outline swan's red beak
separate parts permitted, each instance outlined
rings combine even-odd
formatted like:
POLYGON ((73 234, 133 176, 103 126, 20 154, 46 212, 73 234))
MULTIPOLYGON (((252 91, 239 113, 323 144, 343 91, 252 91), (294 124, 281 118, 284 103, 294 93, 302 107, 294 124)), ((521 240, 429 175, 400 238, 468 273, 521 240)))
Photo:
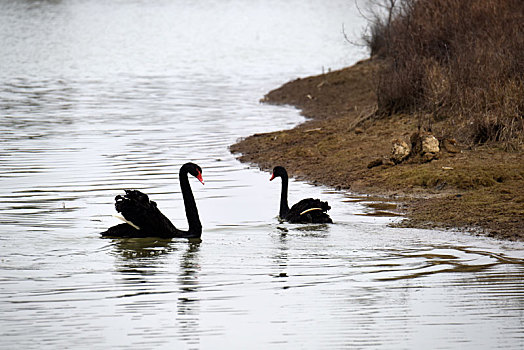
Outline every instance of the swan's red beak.
POLYGON ((270 179, 271 182, 275 177, 274 173, 273 173, 270 179))
POLYGON ((199 171, 197 176, 196 176, 199 181, 204 185, 204 181, 202 177, 202 175, 199 171))

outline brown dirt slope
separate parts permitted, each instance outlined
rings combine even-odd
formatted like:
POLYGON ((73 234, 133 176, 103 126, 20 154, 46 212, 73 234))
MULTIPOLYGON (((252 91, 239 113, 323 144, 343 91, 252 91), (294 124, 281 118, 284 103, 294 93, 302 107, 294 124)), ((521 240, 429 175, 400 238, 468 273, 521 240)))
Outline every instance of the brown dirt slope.
MULTIPOLYGON (((355 192, 400 197, 408 219, 402 225, 428 227, 465 228, 469 230, 507 239, 524 240, 524 152, 506 152, 494 146, 468 147, 459 145, 451 152, 441 151, 437 159, 426 163, 410 160, 394 165, 387 160, 391 152, 392 140, 399 139, 409 142, 410 135, 419 129, 418 119, 411 115, 395 115, 385 118, 376 118, 375 74, 381 61, 365 60, 351 67, 321 75, 292 81, 267 94, 262 101, 268 103, 293 105, 301 109, 303 114, 310 119, 293 129, 250 136, 231 146, 231 151, 238 154, 241 161, 257 164, 261 169, 269 170, 276 165, 284 165, 293 177, 315 183, 319 183, 355 192), (384 165, 368 168, 369 163, 384 159, 384 165)), ((443 122, 431 126, 436 135, 452 135, 451 127, 443 122)))

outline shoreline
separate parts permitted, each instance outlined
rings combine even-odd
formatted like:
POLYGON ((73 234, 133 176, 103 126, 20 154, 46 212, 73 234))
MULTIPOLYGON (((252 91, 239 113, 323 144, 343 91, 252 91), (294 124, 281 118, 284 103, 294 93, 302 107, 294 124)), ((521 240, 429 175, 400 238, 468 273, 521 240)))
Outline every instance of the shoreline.
MULTIPOLYGON (((293 105, 308 119, 292 129, 252 135, 245 138, 230 146, 230 150, 241 162, 250 163, 264 170, 270 170, 276 165, 284 165, 292 177, 312 183, 350 191, 357 194, 366 194, 392 198, 401 203, 402 211, 407 217, 400 225, 406 227, 458 229, 501 239, 524 241, 524 152, 507 152, 492 145, 473 147, 458 144, 440 151, 435 159, 429 162, 410 160, 395 165, 389 160, 393 140, 404 140, 408 143, 411 135, 419 129, 417 118, 407 114, 394 115, 383 118, 376 118, 375 76, 381 61, 369 59, 343 69, 291 81, 265 95, 261 102, 278 105, 293 105), (367 166, 380 159, 376 166, 367 166)), ((443 122, 434 124, 435 135, 441 140, 443 135, 453 134, 449 126, 443 122)))

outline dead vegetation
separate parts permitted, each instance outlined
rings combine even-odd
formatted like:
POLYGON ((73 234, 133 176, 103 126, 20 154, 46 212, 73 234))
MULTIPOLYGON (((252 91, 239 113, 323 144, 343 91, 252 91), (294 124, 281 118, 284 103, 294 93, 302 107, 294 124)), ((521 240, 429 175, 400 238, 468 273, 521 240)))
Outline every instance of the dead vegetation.
POLYGON ((524 62, 522 58, 524 35, 524 2, 519 0, 369 0, 381 6, 383 13, 372 13, 370 31, 366 39, 372 53, 372 58, 347 68, 312 77, 294 80, 267 94, 261 102, 276 104, 289 104, 298 107, 309 120, 293 129, 251 136, 230 147, 242 161, 256 164, 263 169, 271 169, 276 165, 285 165, 292 177, 360 193, 390 196, 402 202, 408 219, 404 224, 421 227, 462 227, 506 239, 524 240, 524 62))
POLYGON ((410 113, 419 120, 419 124, 430 129, 435 122, 445 120, 453 130, 453 135, 439 135, 454 137, 467 144, 499 143, 507 149, 520 149, 524 144, 524 58, 524 2, 519 0, 373 0, 367 14, 370 24, 364 39, 372 54, 383 59, 385 63, 378 73, 377 98, 379 113, 384 116, 396 113, 410 113))
MULTIPOLYGON (((418 121, 410 114, 397 114, 384 118, 372 118, 376 102, 374 83, 382 60, 363 61, 351 67, 321 75, 292 81, 266 95, 262 101, 274 104, 289 104, 299 107, 304 115, 312 119, 290 130, 253 135, 231 146, 231 151, 238 154, 241 161, 251 163, 269 171, 276 165, 285 165, 292 177, 343 189, 348 189, 353 192, 391 196, 403 202, 409 219, 405 225, 428 227, 461 227, 485 229, 488 234, 503 238, 524 240, 524 152, 507 152, 489 144, 473 147, 454 142, 450 139, 441 139, 439 156, 427 162, 410 157, 397 163, 383 161, 383 157, 391 154, 393 140, 404 141, 411 149, 413 133, 418 130, 418 121), (381 164, 367 168, 373 161, 379 159, 381 164)), ((435 127, 441 128, 441 121, 435 123, 435 127)))

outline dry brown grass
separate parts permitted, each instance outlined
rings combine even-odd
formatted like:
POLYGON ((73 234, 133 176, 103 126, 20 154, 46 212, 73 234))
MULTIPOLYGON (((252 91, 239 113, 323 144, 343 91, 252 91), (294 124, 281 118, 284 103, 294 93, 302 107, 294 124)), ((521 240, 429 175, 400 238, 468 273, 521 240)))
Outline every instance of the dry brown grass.
POLYGON ((446 120, 453 128, 454 136, 467 143, 501 142, 505 146, 511 148, 521 148, 524 142, 524 0, 374 0, 375 5, 380 5, 387 10, 384 15, 371 17, 370 33, 365 39, 373 55, 384 58, 387 64, 379 71, 377 93, 379 111, 385 115, 401 112, 410 112, 417 116, 431 117, 427 122, 446 120))

